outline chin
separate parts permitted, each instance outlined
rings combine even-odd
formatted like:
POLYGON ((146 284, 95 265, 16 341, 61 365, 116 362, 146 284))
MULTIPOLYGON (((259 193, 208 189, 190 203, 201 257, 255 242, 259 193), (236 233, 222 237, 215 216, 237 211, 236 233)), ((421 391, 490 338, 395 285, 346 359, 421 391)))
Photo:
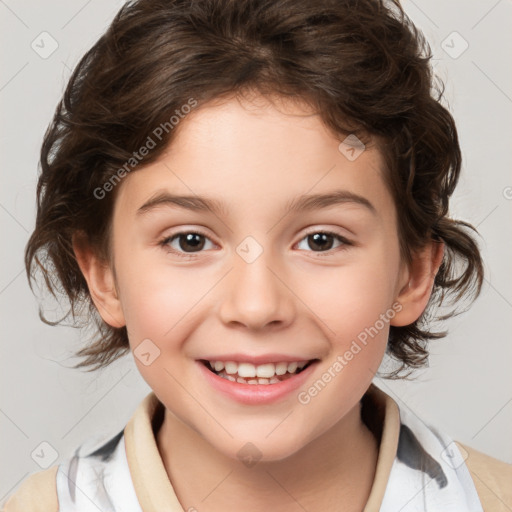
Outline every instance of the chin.
POLYGON ((281 432, 278 432, 279 426, 274 433, 271 429, 254 429, 247 430, 241 435, 236 435, 232 438, 225 438, 228 436, 224 436, 225 443, 219 443, 219 438, 211 439, 205 438, 208 443, 215 449, 229 458, 240 461, 250 468, 258 462, 276 462, 281 461, 297 453, 309 443, 309 439, 299 437, 294 433, 292 434, 284 428, 281 432), (272 432, 268 437, 267 432, 272 432))

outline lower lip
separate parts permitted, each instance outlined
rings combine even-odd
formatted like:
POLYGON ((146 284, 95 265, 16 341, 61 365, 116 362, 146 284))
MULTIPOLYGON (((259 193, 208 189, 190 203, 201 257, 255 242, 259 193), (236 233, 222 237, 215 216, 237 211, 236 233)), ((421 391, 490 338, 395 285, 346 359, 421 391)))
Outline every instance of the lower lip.
POLYGON ((199 366, 200 370, 209 384, 218 391, 239 402, 250 405, 269 404, 279 401, 287 397, 305 383, 305 382, 315 369, 318 361, 313 362, 305 369, 301 372, 278 383, 272 384, 244 384, 228 380, 219 376, 211 371, 200 361, 195 361, 199 366))

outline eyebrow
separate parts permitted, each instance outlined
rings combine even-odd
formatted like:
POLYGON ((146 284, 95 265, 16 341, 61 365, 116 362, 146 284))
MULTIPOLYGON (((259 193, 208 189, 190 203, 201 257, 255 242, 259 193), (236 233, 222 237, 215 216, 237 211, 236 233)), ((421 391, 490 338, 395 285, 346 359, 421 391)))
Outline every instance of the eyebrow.
MULTIPOLYGON (((218 215, 227 215, 228 211, 224 203, 211 198, 198 196, 180 195, 176 195, 172 194, 167 191, 159 191, 144 203, 137 211, 137 215, 142 215, 155 209, 161 206, 176 206, 187 210, 208 212, 218 215)), ((341 204, 355 204, 363 206, 373 214, 377 213, 375 208, 371 202, 366 198, 357 194, 343 190, 338 190, 325 194, 313 194, 300 196, 291 200, 286 203, 285 208, 289 213, 292 213, 322 209, 341 204)))
POLYGON ((376 209, 373 205, 367 198, 351 192, 343 190, 337 190, 330 193, 324 194, 320 194, 304 195, 294 199, 286 204, 286 209, 290 212, 300 212, 326 208, 337 205, 350 203, 360 205, 368 209, 373 214, 377 213, 376 209))

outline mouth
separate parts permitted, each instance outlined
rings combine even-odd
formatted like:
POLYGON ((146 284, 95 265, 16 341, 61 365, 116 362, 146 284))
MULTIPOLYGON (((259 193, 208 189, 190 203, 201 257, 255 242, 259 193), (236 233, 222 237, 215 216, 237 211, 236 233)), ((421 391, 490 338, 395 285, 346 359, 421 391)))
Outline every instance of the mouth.
POLYGON ((236 382, 240 384, 257 385, 271 385, 283 382, 301 373, 314 363, 319 359, 291 361, 293 362, 271 362, 257 365, 246 362, 224 361, 214 361, 201 359, 199 362, 204 365, 206 369, 220 377, 231 382, 236 382))

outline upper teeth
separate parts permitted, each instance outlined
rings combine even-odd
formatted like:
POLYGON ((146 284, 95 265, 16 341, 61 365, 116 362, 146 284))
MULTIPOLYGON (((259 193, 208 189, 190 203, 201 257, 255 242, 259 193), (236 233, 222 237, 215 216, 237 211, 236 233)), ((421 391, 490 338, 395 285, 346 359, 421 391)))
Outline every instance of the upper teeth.
POLYGON ((293 373, 298 369, 302 369, 309 361, 292 362, 290 363, 285 362, 275 363, 267 363, 259 365, 254 365, 246 362, 238 363, 231 361, 209 361, 210 365, 218 372, 224 370, 228 374, 238 374, 238 376, 247 378, 252 377, 270 378, 276 375, 284 375, 286 372, 293 373))

